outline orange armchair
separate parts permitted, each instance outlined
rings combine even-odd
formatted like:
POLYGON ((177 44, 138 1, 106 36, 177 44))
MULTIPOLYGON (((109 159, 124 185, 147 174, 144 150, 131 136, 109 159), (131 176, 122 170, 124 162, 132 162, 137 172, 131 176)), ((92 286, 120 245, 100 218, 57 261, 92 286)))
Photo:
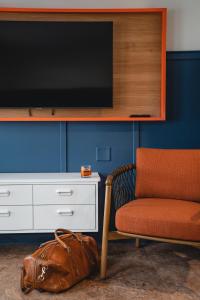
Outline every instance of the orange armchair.
POLYGON ((102 243, 101 268, 101 278, 106 278, 108 241, 117 239, 128 238, 136 238, 136 247, 139 247, 139 239, 146 239, 173 243, 190 245, 200 247, 200 150, 176 150, 158 149, 138 148, 136 155, 136 166, 132 164, 116 169, 112 174, 107 177, 106 185, 103 232, 102 243), (115 217, 115 221, 116 231, 109 231, 110 217, 110 211, 112 201, 116 208, 115 217))

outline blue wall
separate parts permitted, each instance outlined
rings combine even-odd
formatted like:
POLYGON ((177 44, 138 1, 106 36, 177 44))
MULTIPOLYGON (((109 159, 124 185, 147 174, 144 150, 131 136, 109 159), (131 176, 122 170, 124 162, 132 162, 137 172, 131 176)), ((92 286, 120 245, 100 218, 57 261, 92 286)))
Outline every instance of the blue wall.
POLYGON ((143 123, 139 124, 139 145, 145 147, 176 148, 200 148, 200 68, 200 51, 191 51, 189 52, 168 52, 167 55, 167 121, 165 122, 143 123))
POLYGON ((92 165, 94 171, 100 172, 102 176, 102 182, 100 186, 100 197, 99 201, 100 221, 100 228, 102 225, 102 220, 104 196, 103 192, 105 176, 116 167, 134 160, 134 148, 138 146, 148 147, 173 148, 200 148, 200 51, 192 51, 188 52, 167 52, 167 122, 122 123, 118 122, 104 123, 98 123, 94 122, 88 123, 52 123, 38 122, 22 123, 0 123, 0 172, 40 172, 79 171, 81 165, 86 163, 92 165), (107 160, 96 160, 96 147, 110 149, 110 158, 107 160))
POLYGON ((105 175, 111 171, 120 164, 127 163, 133 160, 133 123, 86 123, 42 122, 30 122, 6 123, 0 123, 0 172, 63 172, 67 171, 72 172, 79 172, 81 164, 91 164, 94 171, 97 171, 105 175), (109 148, 111 157, 107 160, 96 160, 96 148, 99 147, 103 150, 109 148))
POLYGON ((122 164, 127 163, 133 160, 133 123, 103 123, 67 123, 67 169, 71 172, 75 171, 79 171, 82 164, 91 164, 94 171, 97 171, 103 175, 105 175, 112 171, 113 169, 122 164), (96 148, 98 147, 102 149, 106 148, 110 148, 110 156, 109 160, 96 160, 96 148))
POLYGON ((0 123, 0 172, 54 172, 65 171, 66 167, 66 156, 65 129, 65 125, 57 122, 55 123, 45 122, 41 123, 33 122, 17 122, 11 123, 4 122, 6 123, 0 123))

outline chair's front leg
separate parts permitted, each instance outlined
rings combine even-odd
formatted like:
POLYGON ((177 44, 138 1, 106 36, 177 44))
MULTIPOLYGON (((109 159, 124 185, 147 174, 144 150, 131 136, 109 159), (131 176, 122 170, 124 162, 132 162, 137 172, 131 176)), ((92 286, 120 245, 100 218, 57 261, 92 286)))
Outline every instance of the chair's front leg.
POLYGON ((100 275, 101 279, 104 279, 106 277, 107 265, 107 261, 108 243, 108 238, 110 221, 110 217, 111 199, 111 193, 112 187, 110 183, 106 184, 105 200, 104 209, 104 217, 103 228, 102 245, 101 260, 101 264, 100 275))

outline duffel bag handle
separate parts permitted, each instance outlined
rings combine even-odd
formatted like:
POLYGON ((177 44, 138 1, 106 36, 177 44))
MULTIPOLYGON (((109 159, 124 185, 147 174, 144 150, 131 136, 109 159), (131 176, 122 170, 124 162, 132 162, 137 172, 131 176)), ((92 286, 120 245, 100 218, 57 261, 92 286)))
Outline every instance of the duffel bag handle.
POLYGON ((59 229, 56 229, 54 234, 55 236, 55 238, 59 244, 69 251, 70 249, 66 243, 60 239, 59 234, 59 233, 64 234, 69 234, 73 236, 80 242, 82 242, 82 238, 81 240, 80 235, 76 234, 73 232, 69 230, 61 228, 57 228, 59 229))

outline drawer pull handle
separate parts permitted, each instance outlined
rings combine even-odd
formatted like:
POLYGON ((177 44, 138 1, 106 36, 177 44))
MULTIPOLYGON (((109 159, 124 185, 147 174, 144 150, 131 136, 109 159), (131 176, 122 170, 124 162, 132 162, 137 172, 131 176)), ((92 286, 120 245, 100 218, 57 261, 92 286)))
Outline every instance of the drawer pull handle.
POLYGON ((69 209, 67 210, 57 210, 57 213, 62 216, 72 216, 74 213, 74 211, 69 209))
POLYGON ((9 210, 0 210, 0 217, 9 217, 11 213, 9 210))
POLYGON ((56 190, 56 193, 61 196, 71 196, 73 194, 73 190, 56 190))
POLYGON ((0 196, 2 196, 6 197, 10 196, 10 191, 8 190, 0 190, 0 196))

